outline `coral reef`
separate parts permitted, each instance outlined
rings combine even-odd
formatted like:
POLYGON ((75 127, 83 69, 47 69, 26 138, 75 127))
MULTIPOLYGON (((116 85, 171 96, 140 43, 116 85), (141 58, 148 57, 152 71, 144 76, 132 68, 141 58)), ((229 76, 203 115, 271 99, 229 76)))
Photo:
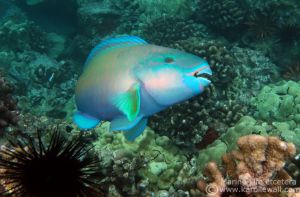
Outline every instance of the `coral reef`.
POLYGON ((126 141, 122 134, 117 132, 113 133, 108 132, 109 128, 107 123, 106 123, 96 130, 98 136, 98 140, 94 142, 96 152, 98 153, 100 158, 103 158, 101 165, 104 170, 104 175, 112 181, 110 187, 116 188, 118 192, 124 196, 141 194, 145 195, 149 191, 168 190, 178 178, 178 173, 186 160, 185 156, 181 154, 179 149, 173 145, 167 137, 160 137, 155 135, 151 130, 147 129, 142 136, 136 139, 135 143, 126 142, 126 141))
POLYGON ((216 0, 202 0, 198 1, 198 17, 200 21, 218 30, 222 30, 222 33, 231 32, 237 27, 242 25, 244 23, 247 11, 246 10, 242 5, 241 1, 233 0, 220 1, 216 0))
POLYGON ((256 196, 271 194, 279 196, 281 191, 294 185, 292 178, 283 168, 287 160, 295 155, 296 149, 294 144, 282 141, 277 137, 266 137, 258 135, 250 135, 239 138, 237 142, 239 149, 223 155, 222 160, 225 171, 225 175, 223 175, 214 162, 208 164, 205 169, 205 173, 210 179, 209 184, 202 180, 198 181, 198 188, 202 191, 207 192, 207 196, 215 197, 220 196, 224 193, 233 196, 237 196, 242 193, 246 195, 252 195, 256 196))
POLYGON ((293 142, 297 147, 300 145, 299 136, 298 138, 299 132, 300 119, 299 110, 299 83, 292 81, 282 81, 276 84, 272 84, 263 88, 256 98, 253 99, 253 103, 256 107, 258 111, 254 114, 258 118, 266 121, 265 125, 269 125, 270 129, 269 134, 276 135, 289 142, 293 142))
MULTIPOLYGON (((262 87, 272 81, 277 79, 279 75, 277 67, 271 63, 269 59, 263 56, 258 52, 252 50, 235 47, 229 50, 219 43, 211 41, 207 42, 207 46, 190 39, 190 44, 182 45, 188 47, 184 50, 191 50, 192 53, 206 58, 212 65, 213 72, 215 72, 213 80, 215 84, 204 94, 189 100, 184 103, 173 106, 166 110, 151 117, 149 124, 150 127, 160 134, 169 136, 176 144, 191 147, 201 147, 203 137, 209 129, 215 131, 220 135, 226 132, 227 128, 234 125, 242 116, 252 114, 254 109, 251 105, 251 98, 259 92, 262 87), (188 137, 185 133, 189 133, 188 137)), ((175 47, 180 48, 180 45, 175 45, 175 47)), ((184 44, 186 41, 182 41, 184 44)))
POLYGON ((246 104, 250 104, 252 97, 258 94, 261 89, 266 85, 274 81, 278 81, 280 78, 279 71, 281 70, 276 65, 272 63, 270 59, 266 57, 261 53, 257 51, 253 50, 236 47, 233 47, 230 51, 235 59, 237 65, 239 65, 236 69, 237 77, 233 81, 231 87, 229 87, 230 91, 235 93, 231 96, 235 98, 240 102, 246 104))
MULTIPOLYGON (((208 36, 208 34, 205 25, 195 23, 192 19, 188 20, 182 19, 177 16, 168 16, 170 17, 159 18, 155 20, 151 23, 145 24, 139 34, 148 41, 157 45, 167 46, 171 46, 181 40, 185 40, 191 37, 200 38, 204 38, 208 36)), ((196 43, 190 42, 195 45, 199 42, 198 39, 196 43)))
MULTIPOLYGON (((187 27, 192 27, 190 21, 185 26, 184 20, 192 14, 192 9, 194 5, 194 1, 188 0, 175 0, 171 2, 166 0, 158 1, 151 1, 139 0, 131 1, 127 0, 123 1, 117 0, 105 0, 101 2, 92 0, 88 1, 77 1, 78 7, 79 7, 78 11, 79 25, 84 28, 83 32, 90 36, 103 36, 109 34, 124 34, 145 35, 145 39, 149 37, 149 41, 154 41, 150 38, 155 38, 152 34, 154 29, 157 35, 163 36, 168 34, 160 32, 159 31, 166 28, 169 34, 181 35, 170 28, 176 26, 179 31, 181 27, 185 27, 187 31, 191 31, 187 27), (182 20, 181 24, 177 25, 178 21, 176 20, 182 20)), ((161 41, 158 37, 155 41, 161 41)), ((188 34, 181 34, 182 35, 188 36, 188 34)))
POLYGON ((22 53, 18 53, 14 60, 10 64, 9 68, 7 68, 7 72, 16 88, 15 90, 15 94, 19 101, 19 105, 25 113, 30 111, 32 113, 38 115, 45 114, 55 118, 61 118, 65 117, 67 113, 64 108, 69 100, 72 96, 76 77, 75 67, 76 63, 66 60, 62 60, 58 62, 48 56, 36 52, 26 51, 22 53))
POLYGON ((17 109, 17 105, 15 101, 12 97, 11 95, 12 91, 12 87, 8 85, 5 81, 4 77, 3 77, 0 72, 0 133, 2 134, 9 125, 16 125, 18 121, 19 117, 19 112, 17 109))
POLYGON ((6 70, 7 76, 15 87, 15 95, 19 101, 19 105, 23 112, 27 112, 30 111, 37 114, 41 113, 46 113, 50 116, 55 117, 64 117, 66 113, 56 107, 63 108, 70 97, 73 87, 72 76, 77 77, 73 71, 77 69, 72 66, 77 64, 61 58, 65 45, 65 39, 64 37, 54 33, 47 33, 41 30, 41 28, 34 23, 25 18, 17 18, 12 16, 0 26, 1 41, 0 54, 0 62, 3 68, 6 70), (69 76, 65 74, 69 72, 69 76), (59 58, 59 61, 54 60, 59 58), (46 55, 41 53, 48 53, 46 55))
POLYGON ((299 27, 300 19, 300 14, 299 10, 300 6, 299 2, 295 0, 290 0, 286 1, 282 0, 267 1, 257 0, 252 1, 250 0, 241 1, 235 0, 218 1, 198 0, 197 12, 194 14, 200 23, 207 25, 211 29, 213 33, 223 36, 230 40, 234 40, 244 46, 263 52, 277 64, 280 66, 289 65, 298 60, 299 42, 300 31, 299 27))
POLYGON ((156 1, 152 0, 137 0, 138 5, 139 4, 143 14, 141 14, 141 20, 145 23, 153 23, 153 21, 159 18, 163 18, 166 16, 175 16, 175 15, 181 18, 188 18, 189 15, 191 15, 192 8, 195 6, 194 1, 188 0, 175 0, 171 1, 165 0, 156 1))
POLYGON ((235 103, 231 101, 222 100, 218 101, 218 95, 208 94, 208 96, 199 96, 183 103, 173 106, 166 110, 157 114, 150 118, 149 126, 162 135, 168 136, 178 145, 191 148, 196 147, 201 147, 201 143, 205 134, 206 134, 208 130, 213 130, 218 136, 227 130, 228 126, 231 126, 247 113, 247 107, 243 106, 238 103, 235 103), (190 133, 187 137, 186 133, 190 133), (193 136, 193 138, 189 137, 193 136))
POLYGON ((216 77, 212 78, 213 83, 217 86, 212 86, 207 92, 207 94, 201 95, 185 102, 171 107, 168 109, 160 113, 153 116, 150 120, 149 126, 161 134, 169 136, 179 145, 187 145, 191 147, 196 146, 201 147, 200 144, 204 135, 209 129, 215 131, 219 134, 225 132, 229 125, 231 125, 238 121, 246 112, 247 107, 242 106, 238 103, 231 100, 222 99, 227 96, 223 94, 220 90, 225 88, 227 84, 229 84, 236 74, 234 72, 234 60, 230 53, 223 44, 215 41, 200 40, 199 38, 191 38, 187 40, 182 40, 170 45, 172 47, 187 51, 206 59, 211 65, 216 77), (186 140, 190 141, 190 138, 185 140, 186 132, 188 132, 190 136, 194 136, 192 143, 186 143, 186 140))
POLYGON ((276 121, 272 122, 264 122, 260 120, 256 120, 252 117, 248 116, 244 116, 233 126, 231 127, 222 135, 215 141, 209 145, 204 149, 199 151, 196 159, 198 168, 200 171, 204 169, 204 164, 210 161, 214 161, 221 165, 221 156, 227 152, 233 151, 237 148, 235 143, 231 143, 237 141, 241 137, 246 135, 250 135, 254 134, 264 136, 272 135, 273 136, 280 136, 280 138, 290 143, 294 143, 298 151, 300 143, 299 136, 299 127, 295 121, 277 122, 276 121))
POLYGON ((247 31, 241 38, 242 43, 257 50, 262 50, 261 45, 268 46, 270 51, 267 55, 277 64, 280 66, 290 65, 294 62, 298 61, 299 41, 299 30, 300 14, 299 10, 300 6, 299 2, 294 0, 285 1, 281 0, 271 1, 266 1, 256 0, 254 1, 246 1, 246 3, 249 8, 249 16, 245 22, 247 31), (273 39, 273 43, 269 41, 273 39), (274 45, 274 40, 276 42, 274 45))
POLYGON ((34 22, 26 20, 15 20, 11 19, 7 21, 5 21, 2 25, 1 23, 0 32, 0 42, 2 43, 0 49, 3 50, 7 50, 7 48, 16 52, 19 51, 29 50, 33 50, 41 52, 46 52, 46 49, 50 48, 51 43, 49 43, 46 37, 46 33, 42 31, 39 27, 34 24, 34 22))
MULTIPOLYGON (((245 116, 237 124, 229 129, 217 140, 201 151, 197 154, 193 154, 189 153, 183 149, 178 149, 168 137, 155 134, 152 130, 147 129, 144 134, 133 143, 127 142, 121 132, 109 132, 109 123, 104 123, 91 132, 85 132, 83 135, 83 140, 94 143, 95 148, 95 152, 101 160, 99 164, 103 178, 103 182, 106 190, 117 196, 131 196, 138 195, 138 196, 163 194, 174 195, 199 195, 199 191, 195 190, 196 181, 201 177, 201 172, 205 164, 212 160, 220 162, 221 156, 226 153, 236 149, 236 144, 232 142, 245 135, 254 134, 264 135, 271 134, 280 136, 280 133, 274 133, 278 129, 274 126, 264 122, 256 121, 255 119, 245 116)), ((59 120, 53 121, 46 117, 31 117, 27 116, 21 118, 20 125, 24 128, 31 130, 37 127, 43 127, 51 129, 57 126, 66 136, 78 135, 78 129, 67 122, 59 120)), ((300 137, 291 136, 296 140, 300 137)))
MULTIPOLYGON (((93 151, 100 159, 99 166, 101 177, 101 184, 105 193, 114 196, 147 196, 162 194, 175 195, 173 196, 187 195, 191 192, 197 193, 195 186, 198 177, 197 171, 196 160, 174 145, 168 137, 155 134, 153 130, 147 129, 142 136, 138 137, 133 143, 126 140, 121 132, 109 132, 109 123, 105 122, 100 126, 90 132, 85 132, 81 134, 80 142, 93 143, 94 148, 93 151)), ((37 134, 33 131, 38 128, 45 128, 43 131, 58 129, 61 135, 70 140, 74 137, 78 137, 80 130, 70 123, 62 120, 52 120, 45 116, 38 117, 26 114, 21 117, 19 124, 19 128, 29 135, 34 136, 37 134)), ((51 140, 51 135, 47 132, 42 135, 43 141, 47 142, 51 140)))
POLYGON ((84 3, 80 3, 79 6, 78 12, 79 26, 84 27, 83 30, 88 36, 93 37, 97 35, 100 36, 106 35, 110 33, 117 27, 119 23, 118 23, 121 16, 118 10, 112 9, 109 3, 109 2, 99 2, 94 2, 84 3))
POLYGON ((233 126, 227 129, 226 133, 225 133, 218 138, 219 139, 214 142, 207 146, 209 147, 199 151, 197 156, 196 159, 198 168, 201 172, 204 168, 204 165, 209 162, 211 161, 215 161, 219 163, 221 162, 221 156, 227 152, 229 152, 235 149, 236 148, 236 144, 231 142, 236 142, 241 136, 254 134, 265 135, 266 135, 271 131, 272 127, 269 125, 265 123, 259 123, 253 118, 249 116, 244 116, 233 126))
MULTIPOLYGON (((11 177, 16 171, 11 169, 11 164, 23 166, 25 160, 20 160, 18 156, 33 155, 33 150, 45 157, 49 142, 55 145, 60 144, 65 149, 66 144, 59 140, 63 139, 77 147, 78 143, 93 144, 93 151, 76 159, 81 161, 92 154, 100 159, 97 168, 97 173, 91 172, 94 176, 90 179, 102 185, 98 188, 103 190, 104 196, 221 196, 238 196, 229 192, 222 194, 222 189, 259 189, 263 187, 274 189, 273 185, 264 184, 277 179, 291 181, 291 176, 298 181, 300 172, 299 156, 292 159, 292 163, 286 163, 287 159, 294 156, 295 149, 299 152, 300 142, 299 62, 300 40, 300 5, 298 0, 227 0, 223 1, 215 0, 162 0, 158 1, 150 0, 14 0, 10 1, 0 0, 0 64, 6 74, 5 80, 0 75, 0 130, 12 138, 12 143, 7 142, 6 136, 1 136, 0 163, 1 168, 0 193, 7 191, 14 192, 18 176, 11 177), (171 107, 151 117, 149 121, 149 128, 133 142, 127 142, 120 132, 109 132, 109 127, 107 122, 90 131, 79 134, 79 129, 70 122, 74 110, 74 85, 83 63, 91 48, 96 45, 104 38, 120 34, 138 35, 150 43, 174 48, 186 51, 206 59, 213 69, 212 84, 204 93, 185 102, 171 107), (39 138, 32 138, 32 149, 25 136, 36 136, 36 129, 44 131, 39 138), (18 101, 19 114, 6 81, 14 86, 14 96, 18 101), (60 133, 56 138, 61 142, 56 144, 48 131, 58 129, 60 133), (215 187, 209 194, 202 194, 198 188, 202 189, 211 185, 215 187), (229 184, 230 179, 241 182, 237 185, 229 184), (203 176, 202 170, 208 178, 204 181, 199 181, 203 176), (10 129, 17 122, 17 130, 10 129), (277 82, 283 78, 290 81, 277 82), (19 147, 17 138, 22 139, 19 147), (265 183, 258 184, 256 179, 265 183), (74 136, 78 141, 71 141, 74 136), (59 19, 52 23, 53 18, 59 19), (288 143, 294 143, 295 147, 288 143)), ((297 188, 278 184, 279 189, 291 189, 284 196, 298 196, 297 188)), ((247 196, 258 195, 245 192, 239 194, 247 196)))
POLYGON ((269 121, 294 121, 299 123, 299 117, 300 103, 299 99, 300 91, 299 92, 300 84, 293 81, 282 81, 276 84, 264 87, 255 99, 253 99, 253 103, 257 109, 257 117, 269 121))
POLYGON ((261 11, 259 9, 259 11, 252 13, 249 17, 246 23, 246 24, 248 27, 248 31, 245 36, 248 37, 252 38, 252 42, 254 40, 262 40, 274 35, 276 31, 276 27, 275 18, 270 14, 270 10, 269 12, 261 11))

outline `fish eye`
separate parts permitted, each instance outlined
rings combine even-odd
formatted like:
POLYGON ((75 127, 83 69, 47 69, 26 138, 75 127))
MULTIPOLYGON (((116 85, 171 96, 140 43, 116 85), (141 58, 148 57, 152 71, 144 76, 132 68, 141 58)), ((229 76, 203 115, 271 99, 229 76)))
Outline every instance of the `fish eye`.
POLYGON ((171 57, 167 57, 164 59, 165 63, 173 63, 175 60, 171 57))

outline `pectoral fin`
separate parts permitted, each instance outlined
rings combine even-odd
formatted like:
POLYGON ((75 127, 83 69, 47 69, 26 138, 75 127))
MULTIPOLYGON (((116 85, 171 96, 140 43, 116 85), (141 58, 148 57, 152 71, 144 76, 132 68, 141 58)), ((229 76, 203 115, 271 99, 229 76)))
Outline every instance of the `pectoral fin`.
POLYGON ((138 115, 140 110, 140 85, 137 83, 136 83, 132 85, 128 91, 117 96, 112 99, 112 103, 121 111, 124 113, 129 121, 133 121, 138 115))
POLYGON ((73 121, 77 124, 80 129, 90 129, 96 127, 97 125, 100 121, 100 120, 87 114, 83 113, 79 111, 75 113, 73 117, 73 121))

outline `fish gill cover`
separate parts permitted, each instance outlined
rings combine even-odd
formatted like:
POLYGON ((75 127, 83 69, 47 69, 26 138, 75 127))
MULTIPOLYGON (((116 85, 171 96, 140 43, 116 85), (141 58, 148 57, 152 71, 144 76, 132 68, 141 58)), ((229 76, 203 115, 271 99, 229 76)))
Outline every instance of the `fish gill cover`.
MULTIPOLYGON (((39 149, 51 142, 52 131, 57 131, 67 142, 77 139, 90 148, 89 154, 76 157, 78 163, 85 162, 85 155, 97 159, 97 169, 92 177, 85 176, 84 181, 97 183, 94 187, 108 196, 281 196, 299 196, 300 178, 299 174, 300 118, 300 2, 296 0, 144 0, 69 0, 65 1, 41 0, 0 0, 0 141, 1 145, 0 160, 14 166, 0 166, 0 192, 12 196, 20 196, 11 177, 19 173, 34 151, 27 148, 32 146, 25 139, 33 139, 39 149), (124 82, 116 83, 128 74, 116 65, 116 69, 104 80, 107 75, 100 75, 98 61, 134 62, 141 59, 142 55, 152 55, 151 61, 165 60, 164 65, 177 63, 176 56, 157 57, 143 50, 130 50, 115 43, 105 47, 112 52, 97 52, 94 68, 84 71, 83 66, 91 50, 104 40, 119 38, 123 36, 139 37, 152 46, 164 47, 178 50, 206 61, 212 70, 211 82, 203 92, 176 104, 168 105, 161 111, 150 116, 145 131, 131 142, 124 138, 123 133, 129 137, 130 133, 114 131, 110 133, 110 123, 104 120, 94 128, 84 131, 71 121, 75 110, 75 87, 85 71, 100 77, 83 83, 98 84, 94 81, 125 91, 111 100, 115 105, 114 110, 126 117, 121 122, 131 123, 121 127, 120 121, 116 125, 123 130, 135 128, 134 124, 141 120, 140 128, 145 125, 145 118, 134 119, 138 113, 138 104, 143 104, 146 98, 153 98, 159 104, 178 99, 182 94, 177 87, 183 81, 176 81, 170 95, 163 91, 158 93, 148 88, 158 83, 162 88, 162 82, 157 76, 171 77, 181 67, 161 66, 149 73, 139 67, 134 75, 139 83, 127 87, 124 82), (111 57, 123 50, 130 55, 117 59, 111 57), (144 97, 138 102, 137 97, 147 93, 152 97, 144 97), (35 135, 40 131, 40 138, 35 135)), ((88 93, 97 97, 86 97, 89 103, 98 103, 97 96, 100 87, 108 93, 101 85, 95 85, 88 93)), ((106 107, 91 105, 92 111, 99 113, 111 113, 106 107)), ((187 68, 189 62, 185 60, 179 65, 187 68)), ((195 90, 194 83, 188 82, 188 87, 195 90)), ((83 195, 90 196, 88 192, 84 189, 83 195)), ((61 189, 53 187, 53 193, 61 189)), ((133 129, 139 133, 143 129, 133 129)), ((125 68, 136 66, 132 64, 125 68)))

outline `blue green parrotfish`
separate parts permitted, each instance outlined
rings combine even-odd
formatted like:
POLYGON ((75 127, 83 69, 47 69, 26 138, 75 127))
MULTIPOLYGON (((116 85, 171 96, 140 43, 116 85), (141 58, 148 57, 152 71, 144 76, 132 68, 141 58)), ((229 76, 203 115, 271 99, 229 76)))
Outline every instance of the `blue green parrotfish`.
POLYGON ((119 37, 106 39, 96 46, 90 53, 85 63, 83 72, 77 83, 75 93, 75 99, 78 110, 73 117, 75 123, 82 129, 90 129, 95 127, 101 120, 110 121, 110 131, 122 130, 127 140, 132 141, 142 133, 146 126, 148 117, 170 106, 188 99, 203 92, 210 83, 206 76, 213 74, 206 60, 194 55, 174 49, 149 44, 141 38, 134 36, 121 36, 119 37))

